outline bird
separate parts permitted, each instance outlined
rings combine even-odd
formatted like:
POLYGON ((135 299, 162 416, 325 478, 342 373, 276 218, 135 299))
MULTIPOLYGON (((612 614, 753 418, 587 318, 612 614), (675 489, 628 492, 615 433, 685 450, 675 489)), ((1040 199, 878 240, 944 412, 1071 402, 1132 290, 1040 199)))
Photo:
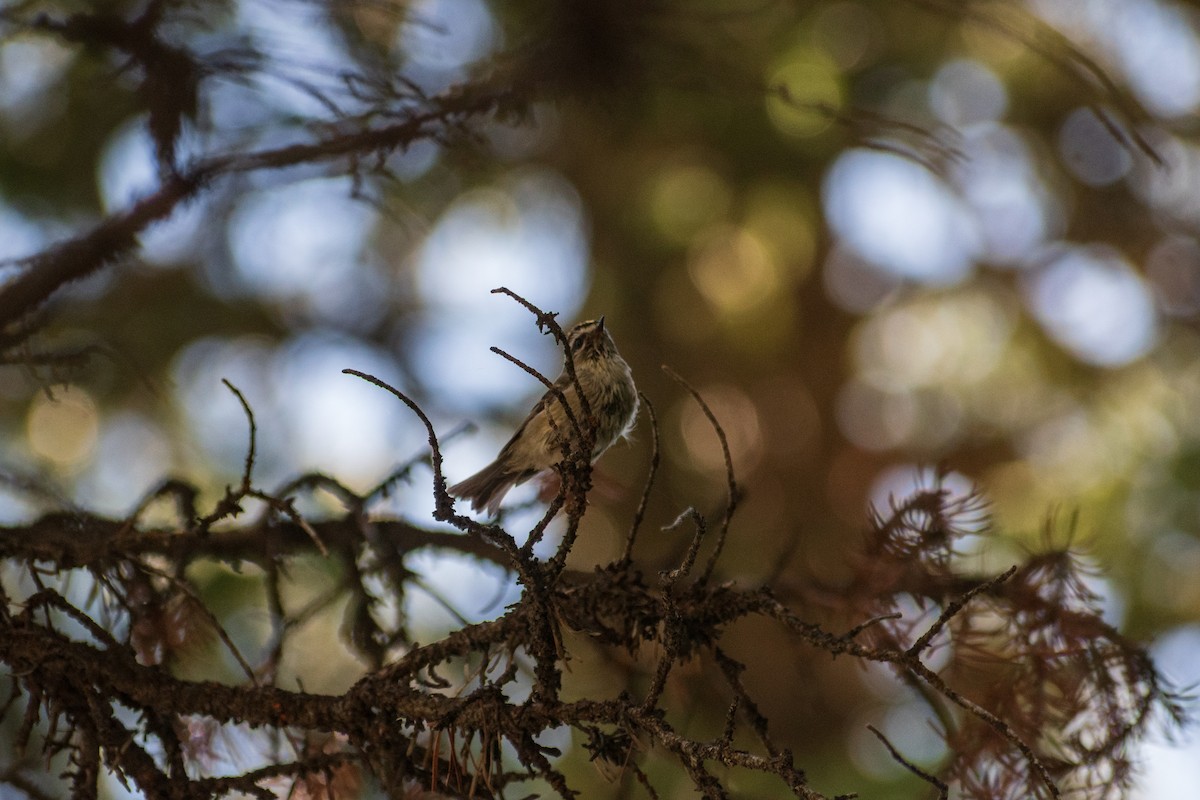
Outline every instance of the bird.
MULTIPOLYGON (((578 398, 579 392, 564 363, 564 369, 547 392, 536 402, 525 419, 492 462, 475 474, 449 488, 450 495, 469 501, 476 512, 487 509, 488 514, 495 516, 504 497, 511 488, 558 464, 563 458, 562 438, 578 436, 556 393, 561 392, 581 430, 588 424, 578 398)), ((576 324, 565 337, 577 380, 595 420, 594 442, 591 455, 593 462, 618 439, 628 434, 635 421, 639 404, 638 394, 629 364, 621 357, 602 317, 576 324)))

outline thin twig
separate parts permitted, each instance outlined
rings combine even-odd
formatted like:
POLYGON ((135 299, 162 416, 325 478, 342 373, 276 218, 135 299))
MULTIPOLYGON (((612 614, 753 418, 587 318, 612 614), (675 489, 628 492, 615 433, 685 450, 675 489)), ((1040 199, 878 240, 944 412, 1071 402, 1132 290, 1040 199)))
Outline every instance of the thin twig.
POLYGON ((768 734, 768 720, 750 696, 741 679, 741 674, 746 666, 729 656, 719 646, 713 649, 714 658, 727 682, 739 702, 737 707, 749 722, 751 727, 768 752, 773 756, 781 753, 768 734))
POLYGON ((564 482, 538 522, 531 531, 526 541, 521 548, 521 552, 527 556, 532 556, 533 549, 542 538, 549 524, 563 507, 565 499, 564 494, 565 481, 564 482))
POLYGON ((947 784, 935 776, 922 769, 903 757, 887 738, 876 728, 872 725, 867 725, 867 729, 871 731, 885 746, 894 760, 910 772, 936 788, 939 793, 939 800, 947 800, 949 790, 947 784))
POLYGON ((702 584, 709 580, 724 547, 729 527, 740 497, 740 492, 735 480, 733 464, 726 434, 711 409, 698 392, 681 376, 667 365, 663 365, 662 370, 670 377, 691 394, 701 408, 718 438, 722 449, 726 472, 728 497, 725 511, 714 550, 699 580, 702 584))
POLYGON ((918 661, 910 666, 915 674, 949 700, 958 705, 994 729, 1020 752, 1052 797, 1061 798, 1061 791, 1050 774, 1045 764, 1009 725, 993 713, 951 688, 934 672, 918 661))
MULTIPOLYGON (((401 464, 396 468, 375 487, 365 493, 361 499, 365 506, 378 497, 386 497, 394 485, 407 479, 414 468, 420 465, 430 463, 431 455, 427 452, 418 454, 401 464)), ((476 424, 469 422, 463 422, 440 437, 440 442, 443 446, 451 441, 476 430, 476 424)))
MULTIPOLYGON (((356 376, 391 393, 403 402, 419 418, 427 432, 433 472, 433 487, 435 503, 435 518, 444 521, 459 521, 459 515, 455 514, 453 507, 453 498, 449 495, 442 467, 443 459, 439 444, 432 423, 417 403, 400 391, 375 376, 348 368, 341 371, 345 374, 356 376)), ((468 518, 462 517, 462 521, 469 523, 468 518)))
MULTIPOLYGON (((578 439, 581 444, 585 441, 582 427, 560 387, 550 380, 537 370, 523 361, 500 348, 492 345, 489 350, 514 364, 543 384, 546 388, 548 393, 560 404, 578 439)), ((582 397, 583 393, 577 388, 577 397, 582 397)), ((553 417, 546 418, 553 424, 553 417)))
POLYGON ((585 420, 591 420, 591 428, 595 427, 593 416, 588 400, 579 383, 576 373, 574 358, 567 335, 557 320, 557 313, 544 311, 523 297, 506 287, 499 287, 490 291, 494 294, 504 294, 513 299, 535 315, 539 329, 549 329, 564 352, 564 367, 569 383, 575 387, 580 403, 582 415, 585 420))
POLYGON ((848 640, 852 640, 867 629, 885 621, 902 619, 902 614, 898 612, 893 612, 876 616, 865 621, 855 626, 845 633, 842 637, 848 640))
POLYGON ((957 615, 972 599, 980 594, 991 590, 1013 576, 1018 569, 1015 565, 1004 572, 978 585, 946 605, 939 617, 911 647, 906 651, 908 655, 917 656, 928 647, 931 641, 953 617, 957 615))
POLYGON ((639 392, 640 408, 644 408, 649 417, 652 435, 652 452, 648 474, 644 484, 642 495, 627 536, 623 553, 617 564, 625 566, 631 564, 634 545, 647 508, 649 499, 660 462, 660 441, 656 415, 653 406, 649 400, 643 393, 639 392))
POLYGON ((253 670, 232 639, 211 610, 189 582, 167 572, 156 568, 144 563, 138 563, 137 568, 164 578, 181 591, 185 593, 192 602, 197 610, 213 630, 254 686, 260 683, 253 670))
POLYGON ((663 527, 664 531, 674 530, 681 526, 685 519, 691 519, 697 528, 684 558, 678 567, 663 574, 664 586, 669 590, 680 578, 688 575, 693 567, 702 541, 707 531, 707 523, 704 517, 693 507, 688 507, 671 523, 663 527))
POLYGON ((257 427, 253 412, 248 402, 239 389, 228 380, 222 377, 221 382, 235 395, 242 407, 247 419, 249 427, 249 441, 242 478, 241 493, 248 493, 251 489, 251 477, 256 455, 256 443, 257 427))

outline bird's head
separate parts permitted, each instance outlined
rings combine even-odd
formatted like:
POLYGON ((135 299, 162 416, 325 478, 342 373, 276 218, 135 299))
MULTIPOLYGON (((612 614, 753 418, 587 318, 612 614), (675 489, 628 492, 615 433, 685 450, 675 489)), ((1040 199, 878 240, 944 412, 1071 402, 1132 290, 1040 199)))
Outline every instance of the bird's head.
POLYGON ((576 362, 604 357, 610 357, 617 354, 615 344, 605 328, 604 317, 598 319, 585 321, 574 326, 567 334, 567 339, 573 358, 576 362))

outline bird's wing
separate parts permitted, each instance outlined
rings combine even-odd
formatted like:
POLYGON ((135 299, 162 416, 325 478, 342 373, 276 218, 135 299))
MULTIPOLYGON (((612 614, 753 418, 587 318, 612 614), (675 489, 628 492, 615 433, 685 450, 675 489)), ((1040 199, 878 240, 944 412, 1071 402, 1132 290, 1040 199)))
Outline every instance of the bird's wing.
MULTIPOLYGON (((532 420, 547 411, 548 403, 561 404, 552 389, 547 391, 535 402, 528 415, 501 450, 501 454, 507 453, 522 436, 532 420)), ((574 405, 572 401, 576 392, 574 386, 565 372, 557 378, 552 385, 556 389, 561 392, 574 413, 574 405)), ((554 418, 557 423, 561 419, 565 420, 565 415, 555 413, 554 418)))

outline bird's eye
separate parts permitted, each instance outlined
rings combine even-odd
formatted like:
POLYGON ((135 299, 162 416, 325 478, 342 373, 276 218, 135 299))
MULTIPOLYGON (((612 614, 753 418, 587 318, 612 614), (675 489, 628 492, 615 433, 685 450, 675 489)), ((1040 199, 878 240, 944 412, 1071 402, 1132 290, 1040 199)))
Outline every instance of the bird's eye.
POLYGON ((572 352, 578 352, 582 349, 584 342, 584 337, 578 337, 572 342, 571 346, 572 352))

